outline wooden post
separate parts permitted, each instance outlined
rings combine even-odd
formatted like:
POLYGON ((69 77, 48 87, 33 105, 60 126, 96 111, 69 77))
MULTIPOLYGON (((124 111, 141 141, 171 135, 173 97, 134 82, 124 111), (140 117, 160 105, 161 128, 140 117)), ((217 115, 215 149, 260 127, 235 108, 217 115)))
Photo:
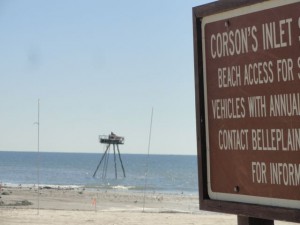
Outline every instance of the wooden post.
POLYGON ((249 217, 238 215, 237 217, 238 225, 274 225, 274 221, 272 220, 263 219, 257 218, 249 217))

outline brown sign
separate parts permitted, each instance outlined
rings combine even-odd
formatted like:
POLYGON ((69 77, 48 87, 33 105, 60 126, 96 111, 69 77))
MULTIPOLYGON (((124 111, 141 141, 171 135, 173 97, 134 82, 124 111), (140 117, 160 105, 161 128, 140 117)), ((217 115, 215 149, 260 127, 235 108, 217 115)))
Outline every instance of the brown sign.
POLYGON ((205 115, 206 137, 208 193, 211 199, 251 203, 300 209, 300 1, 269 1, 248 7, 241 8, 219 14, 207 16, 202 19, 202 33, 205 115))

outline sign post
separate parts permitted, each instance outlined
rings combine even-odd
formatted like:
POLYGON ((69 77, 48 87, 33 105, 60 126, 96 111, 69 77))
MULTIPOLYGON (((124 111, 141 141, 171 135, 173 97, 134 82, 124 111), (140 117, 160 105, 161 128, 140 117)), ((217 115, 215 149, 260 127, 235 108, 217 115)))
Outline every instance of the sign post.
POLYGON ((300 13, 300 0, 274 0, 270 1, 256 0, 245 0, 241 1, 220 1, 193 8, 196 103, 199 179, 200 208, 206 210, 237 214, 239 224, 272 224, 274 220, 284 220, 300 222, 300 13))

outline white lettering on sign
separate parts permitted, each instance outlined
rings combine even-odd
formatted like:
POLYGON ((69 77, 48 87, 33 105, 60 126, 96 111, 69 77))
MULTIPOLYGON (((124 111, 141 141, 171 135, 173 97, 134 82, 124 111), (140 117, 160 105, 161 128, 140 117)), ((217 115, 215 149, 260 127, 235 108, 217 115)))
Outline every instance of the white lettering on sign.
POLYGON ((264 96, 251 96, 249 97, 248 97, 249 115, 249 117, 265 117, 267 116, 267 112, 266 97, 264 96))
POLYGON ((281 185, 282 184, 286 186, 299 186, 300 184, 300 164, 284 163, 270 163, 270 180, 271 184, 281 185))
POLYGON ((270 109, 269 114, 271 117, 286 116, 300 116, 300 94, 298 93, 289 93, 291 94, 286 94, 270 95, 270 109))
POLYGON ((263 46, 264 50, 265 50, 284 47, 291 46, 292 44, 292 35, 291 28, 292 18, 288 18, 288 19, 281 20, 277 22, 273 22, 262 24, 263 38, 263 46))
POLYGON ((216 119, 233 119, 244 118, 246 109, 245 108, 245 100, 242 96, 241 98, 237 97, 237 98, 220 99, 216 99, 212 100, 213 117, 216 119))
POLYGON ((300 129, 298 128, 296 129, 286 129, 288 130, 280 129, 251 129, 251 138, 250 138, 252 146, 252 150, 255 151, 300 151, 300 129))
POLYGON ((272 71, 273 64, 272 61, 267 61, 269 62, 261 62, 245 65, 244 70, 244 85, 252 85, 272 83, 274 79, 273 69, 272 71))
POLYGON ((267 183, 267 179, 266 174, 267 170, 266 163, 262 162, 252 162, 252 182, 255 183, 267 183))
POLYGON ((269 183, 268 182, 268 176, 270 179, 270 184, 274 185, 295 186, 300 186, 300 164, 292 163, 284 163, 280 162, 276 163, 271 162, 268 166, 265 162, 258 162, 252 161, 251 163, 252 183, 265 184, 269 183))
POLYGON ((200 113, 204 113, 207 149, 206 147, 209 195, 218 200, 220 196, 226 200, 253 203, 252 199, 258 198, 271 199, 272 203, 279 199, 287 202, 280 206, 300 209, 299 203, 300 171, 300 43, 300 17, 299 13, 300 1, 285 1, 273 1, 267 1, 270 6, 265 12, 261 12, 259 6, 251 13, 245 13, 249 8, 247 7, 233 15, 223 12, 219 15, 203 16, 201 26, 202 46, 203 53, 194 59, 204 63, 197 67, 199 74, 195 74, 203 80, 195 87, 200 88, 201 97, 205 99, 200 105, 200 113), (228 182, 224 183, 223 175, 228 175, 228 182))
POLYGON ((218 58, 229 56, 238 55, 249 52, 249 46, 252 51, 257 51, 258 47, 258 41, 256 36, 257 28, 254 26, 250 27, 246 27, 241 29, 231 30, 227 32, 212 34, 210 38, 210 47, 211 56, 213 59, 218 58))
MULTIPOLYGON (((298 57, 298 67, 300 70, 300 57, 298 57)), ((300 80, 300 72, 298 72, 298 77, 300 80)))
POLYGON ((218 84, 219 88, 226 87, 234 87, 241 86, 241 73, 240 66, 231 66, 233 67, 228 67, 218 68, 218 84))
POLYGON ((248 131, 247 129, 237 130, 233 129, 235 130, 219 130, 219 146, 220 150, 247 150, 249 149, 248 140, 248 131))
POLYGON ((282 81, 286 82, 287 81, 292 81, 294 80, 293 71, 293 60, 289 58, 290 59, 281 59, 277 60, 277 74, 278 82, 282 81))

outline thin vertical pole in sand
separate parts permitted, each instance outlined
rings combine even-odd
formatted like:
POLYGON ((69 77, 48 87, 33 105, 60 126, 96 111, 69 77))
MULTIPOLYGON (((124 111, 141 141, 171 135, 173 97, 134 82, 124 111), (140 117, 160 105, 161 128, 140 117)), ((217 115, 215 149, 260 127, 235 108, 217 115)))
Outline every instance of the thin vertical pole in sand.
POLYGON ((145 199, 146 195, 147 181, 148 168, 149 158, 150 149, 151 137, 152 129, 153 113, 153 108, 152 106, 151 116, 150 129, 149 136, 148 145, 148 149, 147 160, 146 165, 145 180, 144 192, 143 205, 143 211, 144 213, 145 205, 145 199))
POLYGON ((34 124, 37 124, 38 131, 37 134, 37 149, 38 153, 37 158, 37 186, 38 192, 37 190, 38 196, 37 209, 37 213, 39 216, 40 200, 40 192, 39 188, 40 178, 40 156, 39 152, 40 152, 39 148, 39 144, 40 128, 40 101, 38 98, 38 116, 37 120, 38 119, 36 123, 34 124))

